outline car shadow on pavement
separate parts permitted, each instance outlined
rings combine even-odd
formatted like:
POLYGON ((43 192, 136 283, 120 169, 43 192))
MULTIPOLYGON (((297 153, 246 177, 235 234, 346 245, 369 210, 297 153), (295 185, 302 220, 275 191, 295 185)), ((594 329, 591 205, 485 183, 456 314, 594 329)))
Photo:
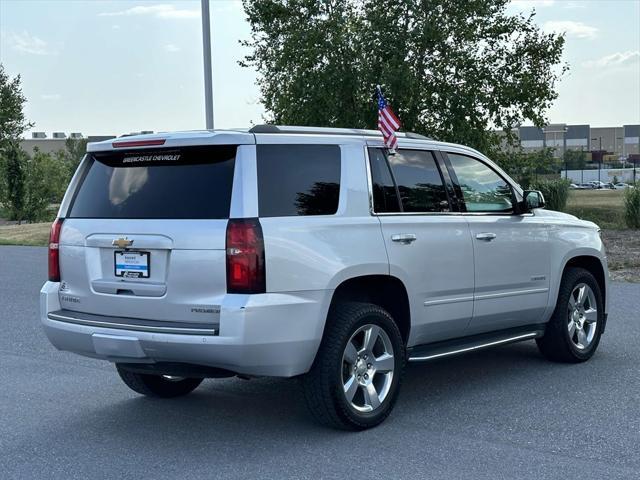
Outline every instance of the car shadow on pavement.
MULTIPOLYGON (((74 423, 85 423, 107 435, 112 434, 122 440, 159 442, 170 437, 172 445, 193 444, 194 440, 217 444, 224 438, 225 448, 234 443, 242 444, 265 437, 302 441, 331 437, 334 431, 315 424, 307 413, 298 380, 273 379, 267 378, 245 380, 235 379, 207 379, 196 391, 186 397, 175 399, 156 399, 137 396, 103 406, 75 417, 74 423)), ((456 410, 457 416, 451 416, 452 422, 468 409, 471 414, 478 404, 488 402, 498 406, 507 399, 518 398, 553 370, 566 370, 572 366, 549 363, 543 359, 533 343, 500 347, 492 350, 426 363, 408 365, 396 410, 381 428, 418 418, 425 423, 442 421, 442 417, 456 410)), ((131 393, 123 385, 108 398, 118 395, 127 396, 131 393)))

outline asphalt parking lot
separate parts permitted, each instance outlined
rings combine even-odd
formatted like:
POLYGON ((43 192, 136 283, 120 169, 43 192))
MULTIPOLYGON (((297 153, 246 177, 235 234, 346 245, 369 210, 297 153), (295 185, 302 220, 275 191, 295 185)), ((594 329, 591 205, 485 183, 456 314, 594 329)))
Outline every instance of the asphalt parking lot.
POLYGON ((153 400, 137 396, 121 383, 112 365, 56 351, 47 341, 38 321, 38 291, 46 276, 46 249, 25 247, 0 247, 0 477, 4 479, 139 478, 310 478, 430 478, 475 479, 640 478, 640 284, 613 284, 610 320, 598 353, 591 361, 580 365, 562 365, 546 362, 529 342, 408 368, 399 402, 392 416, 379 428, 361 433, 337 432, 315 425, 308 416, 296 381, 267 379, 247 380, 208 380, 191 396, 173 400, 153 400))

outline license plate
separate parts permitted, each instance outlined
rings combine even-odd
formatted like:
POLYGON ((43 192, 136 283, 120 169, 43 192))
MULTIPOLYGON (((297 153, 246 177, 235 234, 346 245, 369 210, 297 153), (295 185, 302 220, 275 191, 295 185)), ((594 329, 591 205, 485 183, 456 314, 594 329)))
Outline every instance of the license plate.
POLYGON ((141 251, 114 251, 114 260, 115 276, 119 277, 134 278, 149 278, 150 274, 150 253, 141 251))

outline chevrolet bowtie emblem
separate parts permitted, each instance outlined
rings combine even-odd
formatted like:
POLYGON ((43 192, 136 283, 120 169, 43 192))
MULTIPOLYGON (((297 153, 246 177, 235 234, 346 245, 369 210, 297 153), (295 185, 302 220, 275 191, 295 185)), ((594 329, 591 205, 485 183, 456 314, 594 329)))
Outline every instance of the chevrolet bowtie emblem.
POLYGON ((129 240, 129 239, 125 237, 126 238, 121 238, 115 239, 112 241, 112 245, 119 248, 126 248, 130 247, 133 243, 133 240, 129 240))

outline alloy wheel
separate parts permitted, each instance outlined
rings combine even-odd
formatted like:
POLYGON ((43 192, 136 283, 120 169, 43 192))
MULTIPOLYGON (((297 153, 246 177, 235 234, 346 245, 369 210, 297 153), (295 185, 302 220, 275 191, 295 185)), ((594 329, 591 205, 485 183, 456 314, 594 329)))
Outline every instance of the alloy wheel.
POLYGON ((595 295, 590 286, 584 283, 579 283, 573 290, 569 298, 568 307, 568 323, 567 325, 569 337, 574 345, 580 350, 584 350, 590 346, 596 334, 598 317, 597 305, 595 295))
POLYGON ((346 344, 342 360, 342 382, 345 398, 352 408, 359 412, 373 412, 384 402, 390 391, 394 375, 395 365, 394 350, 388 334, 379 325, 367 324, 357 329, 346 344))

